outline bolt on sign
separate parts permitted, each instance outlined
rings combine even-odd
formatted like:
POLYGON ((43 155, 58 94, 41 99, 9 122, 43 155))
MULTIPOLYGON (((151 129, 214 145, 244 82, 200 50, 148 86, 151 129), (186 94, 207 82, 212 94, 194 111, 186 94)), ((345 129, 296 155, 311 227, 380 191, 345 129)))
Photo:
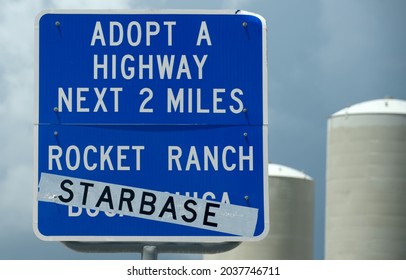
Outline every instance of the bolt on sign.
POLYGON ((42 240, 73 241, 238 241, 261 239, 268 232, 267 172, 267 92, 266 23, 261 16, 242 11, 155 11, 151 12, 83 10, 79 11, 54 10, 41 12, 36 18, 36 109, 35 124, 34 232, 42 240))

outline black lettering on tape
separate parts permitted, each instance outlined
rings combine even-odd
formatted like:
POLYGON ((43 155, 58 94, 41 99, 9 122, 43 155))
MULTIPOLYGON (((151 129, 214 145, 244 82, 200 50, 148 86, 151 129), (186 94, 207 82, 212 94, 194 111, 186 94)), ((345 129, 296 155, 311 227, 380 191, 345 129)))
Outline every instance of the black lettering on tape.
POLYGON ((133 190, 125 188, 122 188, 120 196, 119 205, 119 206, 118 210, 121 211, 122 209, 123 203, 126 201, 129 212, 133 212, 132 204, 131 203, 134 198, 135 198, 135 194, 133 190), (129 197, 126 197, 125 194, 129 194, 129 197))
POLYGON ((60 187, 63 191, 67 192, 70 195, 66 198, 65 198, 61 195, 58 196, 59 200, 65 203, 67 203, 71 201, 73 199, 74 195, 73 191, 69 188, 64 185, 69 184, 71 187, 73 184, 72 180, 66 179, 61 182, 60 187))
POLYGON ((210 209, 211 207, 220 208, 220 204, 212 203, 208 202, 206 205, 204 214, 203 225, 214 227, 216 227, 219 225, 216 223, 210 222, 208 221, 208 217, 214 217, 216 213, 214 212, 210 212, 210 209))
POLYGON ((85 206, 87 201, 88 188, 90 187, 94 187, 94 184, 85 182, 80 182, 80 185, 84 186, 84 192, 82 200, 82 205, 85 206))
POLYGON ((172 196, 169 196, 159 215, 160 219, 166 212, 168 212, 172 214, 172 218, 175 220, 177 219, 176 214, 174 200, 172 196))
POLYGON ((155 211, 155 206, 156 198, 155 194, 148 192, 143 192, 142 195, 140 209, 139 213, 141 214, 148 215, 152 215, 155 211), (149 211, 145 210, 145 206, 149 206, 149 211), (147 197, 149 197, 152 199, 150 200, 146 201, 147 197))
POLYGON ((193 200, 189 199, 190 200, 185 201, 184 206, 185 210, 191 213, 193 215, 190 218, 185 215, 183 215, 181 216, 184 222, 191 223, 195 221, 197 217, 197 213, 196 212, 189 204, 191 204, 195 206, 197 205, 197 202, 193 200))
POLYGON ((105 187, 102 193, 95 206, 98 207, 100 207, 100 204, 103 202, 107 202, 109 204, 109 208, 112 210, 114 209, 113 207, 113 203, 110 188, 109 186, 105 186, 105 187))

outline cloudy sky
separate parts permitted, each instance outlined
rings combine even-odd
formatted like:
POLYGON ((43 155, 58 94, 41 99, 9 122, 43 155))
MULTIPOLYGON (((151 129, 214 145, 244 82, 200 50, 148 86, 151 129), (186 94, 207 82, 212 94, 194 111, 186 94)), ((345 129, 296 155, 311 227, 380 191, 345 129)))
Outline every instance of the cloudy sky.
MULTIPOLYGON (((2 0, 0 12, 0 121, 0 259, 52 259, 113 258, 106 254, 79 254, 71 251, 59 243, 39 241, 33 234, 32 227, 34 144, 33 132, 34 112, 34 25, 36 14, 45 9, 184 9, 239 9, 261 14, 267 21, 268 37, 269 89, 269 157, 272 162, 289 166, 303 171, 315 179, 316 189, 315 259, 323 258, 326 130, 328 116, 344 107, 364 101, 390 96, 406 100, 406 0, 283 0, 228 0, 211 1, 203 0, 189 1, 167 0, 147 1, 127 0, 106 1, 74 0, 2 0)), ((132 254, 117 254, 114 258, 136 259, 140 256, 132 254)))

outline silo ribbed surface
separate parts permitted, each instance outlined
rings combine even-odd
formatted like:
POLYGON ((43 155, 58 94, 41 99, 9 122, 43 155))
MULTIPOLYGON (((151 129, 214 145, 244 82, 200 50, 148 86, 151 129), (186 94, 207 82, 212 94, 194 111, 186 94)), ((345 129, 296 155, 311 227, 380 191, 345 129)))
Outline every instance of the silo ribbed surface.
POLYGON ((406 259, 406 101, 387 98, 360 103, 342 110, 332 115, 328 121, 327 158, 326 191, 326 216, 325 259, 406 259))
POLYGON ((263 260, 313 259, 313 248, 314 194, 314 182, 312 178, 302 172, 286 166, 274 164, 268 164, 269 187, 270 229, 267 237, 259 241, 252 241, 243 243, 235 249, 225 253, 212 255, 205 255, 205 259, 226 259, 263 260))

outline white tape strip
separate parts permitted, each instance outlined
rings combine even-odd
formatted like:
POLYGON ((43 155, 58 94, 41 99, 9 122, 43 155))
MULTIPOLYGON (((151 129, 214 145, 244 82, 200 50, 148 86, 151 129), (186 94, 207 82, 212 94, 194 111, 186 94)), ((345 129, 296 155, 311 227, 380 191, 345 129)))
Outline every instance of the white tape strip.
POLYGON ((107 211, 129 216, 158 221, 177 224, 190 227, 205 229, 242 236, 253 237, 256 226, 258 215, 258 209, 206 200, 163 192, 113 184, 46 173, 41 173, 39 188, 38 200, 48 202, 103 211, 107 211))

